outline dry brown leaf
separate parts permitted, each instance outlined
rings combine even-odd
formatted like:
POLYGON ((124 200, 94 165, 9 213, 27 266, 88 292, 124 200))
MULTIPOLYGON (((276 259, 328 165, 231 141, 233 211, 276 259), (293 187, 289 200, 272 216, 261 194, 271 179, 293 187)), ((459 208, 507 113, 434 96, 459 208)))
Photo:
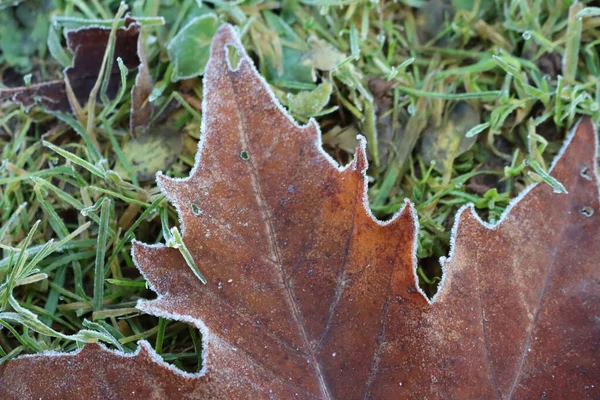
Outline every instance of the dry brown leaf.
MULTIPOLYGON (((150 121, 151 107, 147 100, 152 88, 152 82, 145 58, 140 33, 141 26, 132 18, 126 18, 124 27, 117 30, 110 76, 106 94, 109 99, 114 99, 119 91, 121 81, 119 68, 116 59, 120 57, 125 65, 129 70, 138 69, 135 85, 132 89, 132 102, 130 127, 134 137, 137 130, 145 126, 150 121)), ((88 99, 91 91, 98 78, 111 29, 103 27, 87 27, 76 30, 72 30, 67 33, 67 46, 74 56, 72 66, 66 68, 64 73, 70 84, 78 102, 83 105, 88 99)), ((18 103, 28 109, 37 103, 49 111, 72 112, 64 80, 56 80, 24 87, 5 89, 0 89, 0 100, 6 100, 18 103)))
MULTIPOLYGON (((74 54, 73 65, 65 69, 65 74, 68 78, 78 101, 81 105, 86 102, 98 76, 109 37, 110 29, 102 27, 87 27, 81 29, 69 31, 67 35, 67 44, 70 51, 74 54)), ((0 90, 0 100, 7 99, 21 104, 27 109, 35 104, 39 104, 51 111, 72 112, 67 96, 64 80, 57 80, 24 87, 0 90)), ((129 26, 117 29, 114 58, 121 57, 125 66, 130 69, 135 68, 141 63, 136 51, 140 25, 129 19, 129 26)), ((107 91, 108 98, 114 98, 120 86, 120 74, 118 66, 114 61, 107 91)))
POLYGON ((546 184, 531 185, 512 205, 497 225, 484 224, 469 206, 461 210, 454 228, 452 257, 443 261, 445 272, 439 293, 431 303, 418 289, 415 272, 417 220, 410 202, 389 224, 378 223, 369 214, 365 196, 365 158, 363 141, 353 164, 339 170, 321 149, 316 123, 299 128, 280 108, 249 60, 232 28, 224 25, 216 34, 205 78, 204 128, 196 166, 188 180, 174 180, 159 175, 160 186, 176 205, 182 221, 184 242, 209 283, 203 286, 177 249, 134 243, 135 262, 159 296, 155 301, 141 301, 137 308, 152 314, 188 322, 203 330, 204 367, 199 375, 178 373, 166 366, 144 341, 138 355, 122 355, 92 344, 76 355, 45 355, 18 358, 0 366, 0 384, 4 398, 77 398, 302 399, 585 399, 600 398, 598 354, 600 304, 599 285, 600 233, 595 131, 589 119, 583 119, 573 132, 551 173, 568 189, 569 195, 557 194, 546 184), (236 70, 229 68, 226 44, 244 55, 236 70))
POLYGON ((139 58, 138 75, 137 73, 135 84, 132 88, 131 93, 130 128, 131 135, 135 138, 139 132, 143 134, 151 119, 153 111, 149 98, 153 88, 153 82, 147 62, 146 56, 143 43, 144 35, 138 30, 137 54, 139 58))

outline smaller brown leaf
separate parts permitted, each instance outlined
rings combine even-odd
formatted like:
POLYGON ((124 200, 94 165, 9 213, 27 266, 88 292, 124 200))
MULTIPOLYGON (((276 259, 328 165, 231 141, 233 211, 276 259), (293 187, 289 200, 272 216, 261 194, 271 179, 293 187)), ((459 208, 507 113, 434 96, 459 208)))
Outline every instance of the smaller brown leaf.
POLYGON ((393 115, 390 111, 393 107, 393 97, 389 94, 395 82, 386 80, 382 78, 376 77, 369 79, 368 86, 373 96, 373 100, 375 111, 377 135, 377 143, 379 159, 382 166, 386 166, 391 152, 393 152, 393 141, 395 135, 401 136, 399 125, 399 121, 393 121, 393 115))
MULTIPOLYGON (((110 33, 110 29, 103 27, 86 27, 81 29, 69 31, 67 35, 67 46, 74 56, 72 65, 64 70, 65 79, 45 82, 25 87, 20 87, 0 90, 0 100, 11 101, 21 104, 27 111, 36 103, 51 112, 74 112, 69 101, 66 84, 67 79, 78 103, 83 104, 88 100, 91 91, 98 78, 110 33)), ((138 73, 135 85, 132 90, 132 102, 130 128, 133 136, 142 127, 148 124, 151 114, 151 107, 148 101, 148 97, 152 89, 152 83, 141 41, 140 31, 142 26, 132 18, 126 18, 124 27, 117 30, 111 71, 106 93, 108 99, 114 99, 120 88, 120 72, 116 59, 121 58, 124 64, 129 70, 138 68, 138 73)))
POLYGON ((143 44, 143 35, 139 34, 138 38, 137 53, 140 61, 135 84, 131 91, 130 131, 132 136, 136 137, 138 133, 142 133, 148 125, 152 116, 152 109, 149 97, 153 88, 153 81, 148 66, 143 44))

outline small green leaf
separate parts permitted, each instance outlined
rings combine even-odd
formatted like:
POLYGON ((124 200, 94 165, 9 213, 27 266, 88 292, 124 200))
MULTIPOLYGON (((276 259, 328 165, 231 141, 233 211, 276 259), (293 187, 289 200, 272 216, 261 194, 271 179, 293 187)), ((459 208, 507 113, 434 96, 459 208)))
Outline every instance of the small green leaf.
POLYGON ((423 159, 428 165, 431 161, 435 161, 435 169, 441 173, 445 173, 451 170, 453 165, 454 159, 469 149, 475 143, 476 139, 473 135, 469 136, 466 134, 485 124, 479 124, 480 120, 480 116, 479 112, 465 102, 460 102, 452 109, 445 120, 437 127, 431 126, 424 132, 422 142, 422 151, 423 159))
POLYGON ((301 39, 293 29, 280 17, 269 11, 264 11, 264 17, 268 23, 281 39, 281 53, 279 57, 271 51, 264 51, 264 74, 268 81, 280 87, 304 90, 311 87, 314 88, 312 72, 312 67, 303 64, 304 50, 306 46, 305 41, 301 39))
MULTIPOLYGON (((149 129, 147 133, 134 140, 133 139, 122 146, 122 152, 126 161, 129 165, 131 171, 135 173, 138 180, 142 181, 146 181, 154 179, 156 172, 161 170, 165 170, 176 161, 183 147, 183 143, 182 136, 173 128, 165 126, 157 126, 149 129)), ((129 176, 126 168, 120 161, 113 170, 121 176, 129 176)))
POLYGON ((312 91, 303 91, 296 94, 287 93, 287 104, 289 109, 292 114, 306 118, 314 116, 318 113, 329 103, 332 87, 328 81, 325 81, 312 91))
MULTIPOLYGON (((336 68, 339 68, 341 63, 348 59, 348 57, 326 41, 313 36, 308 39, 307 43, 309 47, 309 52, 304 55, 302 61, 303 65, 309 66, 315 69, 325 71, 330 71, 336 68)), ((355 59, 354 54, 350 58, 355 59)))
POLYGON ((172 81, 175 81, 192 78, 203 74, 206 65, 208 61, 211 41, 219 25, 218 17, 214 14, 208 14, 193 19, 172 39, 168 46, 168 51, 169 57, 174 67, 173 73, 171 77, 172 81))
POLYGON ((62 66, 66 67, 72 64, 72 56, 69 55, 62 46, 60 36, 55 26, 51 25, 49 29, 48 34, 47 45, 50 53, 62 66))

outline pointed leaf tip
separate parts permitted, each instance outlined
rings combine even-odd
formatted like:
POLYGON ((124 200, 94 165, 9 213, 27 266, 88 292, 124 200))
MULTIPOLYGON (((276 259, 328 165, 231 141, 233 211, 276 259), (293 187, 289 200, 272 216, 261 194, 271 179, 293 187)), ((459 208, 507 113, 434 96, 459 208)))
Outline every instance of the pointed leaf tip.
POLYGON ((228 53, 231 49, 227 46, 231 46, 237 50, 237 56, 243 59, 247 57, 246 53, 241 43, 241 39, 233 26, 229 24, 223 24, 218 29, 213 38, 211 48, 209 64, 210 65, 212 61, 218 65, 222 66, 226 66, 231 70, 236 70, 230 63, 230 61, 234 55, 228 53))
POLYGON ((358 170, 364 174, 368 168, 368 161, 366 151, 366 139, 361 135, 357 136, 358 141, 355 153, 354 168, 358 170))
POLYGON ((230 41, 239 43, 239 36, 236 31, 234 27, 230 24, 225 23, 220 26, 217 30, 213 39, 213 45, 217 45, 225 42, 230 41))
POLYGON ((177 180, 169 177, 163 174, 160 170, 156 175, 156 181, 158 186, 165 195, 172 201, 176 198, 178 192, 183 184, 183 182, 177 180))

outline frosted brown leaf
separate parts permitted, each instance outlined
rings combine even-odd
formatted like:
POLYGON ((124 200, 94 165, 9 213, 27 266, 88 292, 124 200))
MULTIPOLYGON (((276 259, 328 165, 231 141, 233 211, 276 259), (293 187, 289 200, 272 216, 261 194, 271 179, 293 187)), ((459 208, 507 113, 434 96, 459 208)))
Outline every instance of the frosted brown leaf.
POLYGON ((596 132, 589 119, 583 119, 573 131, 551 172, 570 193, 556 195, 548 185, 540 184, 527 188, 495 226, 481 222, 470 206, 460 210, 453 232, 453 254, 443 262, 445 271, 438 295, 431 302, 419 291, 415 276, 417 220, 410 201, 388 224, 376 221, 369 213, 366 198, 364 141, 351 164, 341 169, 321 150, 319 130, 314 122, 300 128, 280 107, 248 58, 231 26, 223 26, 216 34, 204 80, 203 133, 194 171, 186 180, 175 180, 158 175, 158 183, 180 212, 184 242, 207 280, 203 286, 177 249, 134 243, 134 257, 138 266, 159 297, 155 300, 139 302, 138 308, 151 314, 189 322, 203 331, 204 369, 197 375, 180 373, 164 364, 145 341, 136 355, 122 355, 93 344, 75 355, 42 355, 17 359, 0 366, 0 386, 5 398, 39 397, 48 398, 331 399, 466 399, 599 398, 598 368, 600 303, 599 287, 600 230, 596 160, 596 132), (235 68, 228 63, 230 51, 242 56, 235 68))

